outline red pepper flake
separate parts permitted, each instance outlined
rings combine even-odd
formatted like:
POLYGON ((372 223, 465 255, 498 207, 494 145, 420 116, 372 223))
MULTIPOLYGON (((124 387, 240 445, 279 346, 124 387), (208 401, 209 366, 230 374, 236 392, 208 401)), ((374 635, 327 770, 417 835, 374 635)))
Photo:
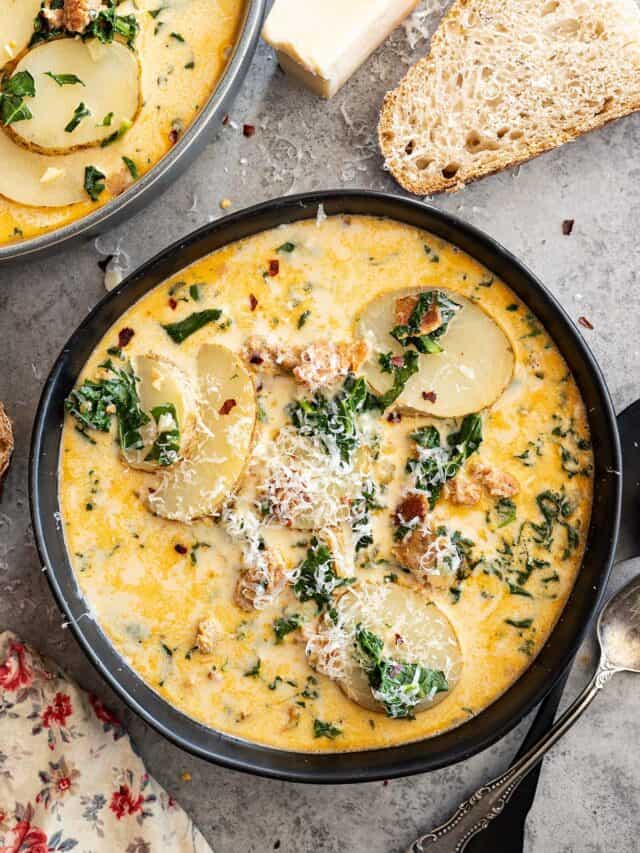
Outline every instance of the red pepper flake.
POLYGON ((422 394, 422 398, 426 401, 433 403, 435 403, 437 399, 437 394, 433 391, 428 391, 430 392, 423 391, 422 394))
POLYGON ((248 138, 252 137, 255 133, 256 129, 254 125, 248 124, 243 124, 243 135, 248 138))
POLYGON ((225 126, 229 124, 230 118, 228 114, 225 114, 222 120, 222 124, 225 126))
POLYGON ((250 305, 250 309, 253 313, 255 310, 258 305, 258 301, 254 294, 250 292, 249 299, 250 305))
POLYGON ((179 137, 179 133, 177 129, 173 128, 169 133, 169 140, 172 145, 175 145, 177 142, 179 137))
POLYGON ((131 340, 135 333, 133 329, 127 327, 123 327, 119 332, 118 337, 118 345, 121 349, 127 346, 131 340))
POLYGON ((567 236, 571 235, 574 226, 575 220, 573 219, 565 219, 562 223, 562 231, 563 235, 567 236))
POLYGON ((383 781, 383 786, 385 787, 389 785, 389 781, 390 780, 386 779, 384 780, 383 781))
POLYGON ((269 264, 268 268, 268 272, 269 276, 273 277, 279 274, 279 259, 272 259, 267 263, 269 264))
POLYGON ((387 421, 390 423, 397 423, 401 422, 402 418, 401 414, 399 412, 395 411, 390 413, 387 417, 387 421))
POLYGON ((585 328, 591 330, 595 329, 594 328, 593 324, 584 316, 580 316, 578 319, 579 324, 585 328))
POLYGON ((393 356, 390 360, 390 362, 393 367, 400 368, 404 367, 404 357, 400 355, 396 355, 398 356, 393 356))
POLYGON ((235 399, 232 398, 225 400, 225 401, 219 410, 219 415, 227 415, 237 404, 235 399))
POLYGON ((188 548, 181 544, 175 544, 174 548, 177 553, 183 555, 187 554, 188 548))
POLYGON ((259 365, 263 364, 264 360, 258 353, 253 353, 250 358, 249 360, 251 365, 259 365))
POLYGON ((168 303, 172 310, 175 310, 178 304, 176 300, 173 297, 169 298, 168 303))
POLYGON ((396 645, 401 645, 405 642, 403 638, 399 633, 395 633, 394 637, 394 641, 396 645))
POLYGON ((394 522, 397 526, 406 525, 412 523, 416 518, 423 522, 426 515, 426 502, 423 496, 419 494, 408 494, 397 507, 394 514, 394 522))

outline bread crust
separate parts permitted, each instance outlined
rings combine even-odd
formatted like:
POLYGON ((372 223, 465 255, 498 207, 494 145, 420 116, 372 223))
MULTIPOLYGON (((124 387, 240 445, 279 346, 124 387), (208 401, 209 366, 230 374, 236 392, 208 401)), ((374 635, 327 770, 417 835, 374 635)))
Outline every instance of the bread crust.
MULTIPOLYGON (((383 101, 378 128, 379 145, 385 161, 385 166, 404 189, 418 195, 456 191, 471 181, 520 164, 536 156, 640 109, 640 88, 637 81, 640 77, 640 12, 635 6, 632 14, 628 0, 600 0, 593 5, 603 7, 603 12, 619 5, 621 18, 634 14, 636 30, 628 35, 637 47, 634 76, 622 67, 619 71, 609 70, 610 81, 622 88, 622 93, 611 91, 600 105, 594 103, 592 112, 580 115, 579 110, 588 107, 587 101, 577 101, 575 114, 569 117, 559 116, 557 122, 548 123, 543 136, 532 142, 527 140, 527 121, 520 117, 523 136, 516 145, 507 145, 502 151, 498 142, 496 150, 484 151, 471 162, 464 162, 453 176, 443 174, 443 162, 436 171, 418 170, 411 158, 412 151, 401 150, 405 139, 398 140, 396 131, 398 115, 418 97, 433 93, 446 56, 445 45, 452 37, 465 38, 470 31, 461 20, 465 12, 475 12, 486 21, 501 4, 498 0, 455 0, 432 38, 430 54, 412 67, 396 89, 387 93, 383 101)), ((614 63, 603 42, 601 60, 614 63)), ((541 0, 527 0, 527 5, 550 6, 541 0)), ((413 130, 416 136, 427 131, 427 126, 413 130)), ((595 70, 591 84, 600 84, 595 70)), ((521 94, 510 91, 517 101, 521 94)), ((579 0, 572 5, 579 6, 579 0)))
POLYGON ((8 469, 14 448, 14 440, 12 426, 11 422, 5 410, 4 405, 0 401, 0 489, 5 475, 8 469))

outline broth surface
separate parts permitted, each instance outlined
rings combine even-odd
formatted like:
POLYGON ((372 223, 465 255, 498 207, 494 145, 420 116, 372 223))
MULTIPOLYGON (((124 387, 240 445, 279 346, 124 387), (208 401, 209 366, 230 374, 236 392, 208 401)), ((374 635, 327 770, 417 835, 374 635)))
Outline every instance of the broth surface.
MULTIPOLYGON (((381 416, 364 416, 376 448, 372 469, 382 507, 370 510, 373 544, 354 553, 351 541, 337 573, 383 586, 392 583, 416 590, 438 606, 456 631, 463 659, 459 682, 437 705, 408 719, 395 719, 351 702, 333 679, 311 667, 300 627, 277 638, 274 622, 292 616, 313 627, 316 604, 300 601, 289 582, 260 609, 241 610, 235 590, 246 556, 246 543, 228 521, 208 518, 186 523, 152 515, 146 501, 157 474, 131 468, 121 458, 114 432, 80 432, 69 414, 61 438, 60 497, 64 533, 73 568, 89 610, 116 648, 149 685, 180 710, 216 730, 273 747, 301 751, 350 751, 390 746, 426 738, 462 724, 498 698, 531 665, 562 611, 580 566, 591 511, 592 459, 585 409, 574 380, 553 341, 513 291, 466 254, 430 234, 390 220, 356 215, 293 223, 234 243, 200 260, 149 292, 114 324, 87 362, 79 381, 95 377, 108 352, 128 338, 116 363, 149 353, 168 358, 189 377, 202 344, 216 343, 239 353, 250 335, 263 335, 283 345, 303 346, 319 340, 352 341, 364 307, 380 293, 439 287, 484 309, 506 334, 515 355, 514 375, 505 391, 482 414, 482 443, 464 465, 504 473, 518 484, 517 495, 502 499, 484 489, 474 505, 457 505, 445 488, 431 512, 432 523, 444 525, 463 552, 463 567, 444 580, 417 577, 397 560, 393 514, 407 490, 406 462, 416 451, 411 432, 435 424, 444 440, 461 422, 389 409, 381 416), (177 345, 162 326, 207 309, 220 309, 221 316, 177 345), (209 652, 197 644, 202 622, 215 626, 209 652)), ((270 463, 279 429, 291 423, 290 402, 313 396, 291 377, 255 370, 258 412, 252 460, 239 484, 238 501, 270 463)), ((294 530, 271 519, 260 531, 267 548, 280 547, 289 573, 304 558, 315 530, 294 530)))

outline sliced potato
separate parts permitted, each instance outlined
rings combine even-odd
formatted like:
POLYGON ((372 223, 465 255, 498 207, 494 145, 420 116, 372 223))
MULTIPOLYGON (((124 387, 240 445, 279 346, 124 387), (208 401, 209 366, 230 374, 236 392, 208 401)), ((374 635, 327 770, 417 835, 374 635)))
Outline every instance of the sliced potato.
MULTIPOLYGON (((188 453, 189 446, 193 438, 196 424, 196 397, 191 383, 187 375, 168 359, 154 354, 132 357, 132 367, 135 375, 139 378, 138 391, 141 409, 150 416, 150 422, 141 429, 144 445, 143 449, 123 451, 123 457, 130 466, 144 470, 155 470, 161 466, 158 460, 147 460, 157 436, 162 430, 163 422, 156 423, 152 413, 155 408, 170 404, 174 406, 179 434, 179 446, 174 464, 188 453)), ((165 429, 170 428, 169 423, 164 422, 165 429)))
POLYGON ((187 522, 213 514, 222 501, 232 492, 243 472, 251 450, 257 411, 255 388, 250 375, 239 357, 226 347, 216 344, 205 344, 199 350, 197 360, 199 415, 194 436, 187 457, 161 475, 148 500, 152 512, 166 518, 187 522))
POLYGON ((79 39, 59 38, 36 46, 24 55, 15 68, 15 72, 28 71, 35 80, 35 97, 27 100, 33 118, 11 124, 8 131, 19 144, 43 154, 59 154, 98 145, 110 135, 130 127, 137 115, 141 103, 139 62, 134 52, 118 41, 103 46, 99 53, 90 51, 89 44, 79 39), (74 130, 66 131, 81 103, 91 113, 79 119, 74 130), (56 75, 61 83, 65 79, 62 75, 75 75, 81 82, 59 84, 50 74, 56 75))
POLYGON ((0 195, 24 205, 39 207, 57 207, 89 200, 84 187, 85 164, 79 154, 72 157, 40 155, 21 147, 13 141, 4 128, 0 129, 0 195))
MULTIPOLYGON (((420 712, 432 707, 448 696, 458 683, 462 669, 462 654, 454 628, 439 608, 422 593, 397 584, 364 582, 347 589, 336 605, 340 629, 344 635, 341 665, 336 679, 346 695, 359 705, 373 711, 384 711, 384 704, 374 696, 363 661, 366 660, 354 639, 358 625, 373 633, 383 641, 383 658, 399 663, 412 663, 444 672, 449 689, 425 697, 413 707, 413 712, 420 712)), ((333 619, 325 619, 318 634, 322 638, 323 625, 331 648, 335 649, 336 627, 333 619)))
MULTIPOLYGON (((492 404, 501 395, 513 376, 515 357, 510 341, 500 326, 478 305, 454 292, 444 290, 445 295, 462 306, 438 341, 443 351, 438 353, 419 355, 419 372, 410 378, 394 405, 409 411, 441 417, 457 417, 478 411, 492 404)), ((375 392, 384 393, 393 385, 392 375, 380 371, 378 356, 391 351, 395 355, 401 355, 405 350, 389 333, 396 324, 395 313, 396 301, 404 296, 416 295, 433 287, 389 292, 380 295, 365 306, 357 321, 357 334, 367 340, 373 354, 362 371, 375 392)))
POLYGON ((0 0, 0 68, 20 54, 27 46, 34 32, 34 21, 40 9, 41 0, 0 0))

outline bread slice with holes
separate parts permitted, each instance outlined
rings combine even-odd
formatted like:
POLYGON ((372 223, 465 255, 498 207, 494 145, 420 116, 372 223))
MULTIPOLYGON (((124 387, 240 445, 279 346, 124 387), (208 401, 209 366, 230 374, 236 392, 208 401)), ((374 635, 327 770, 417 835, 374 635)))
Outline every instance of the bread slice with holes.
POLYGON ((380 146, 388 169, 406 190, 420 195, 443 191, 455 191, 469 181, 522 162, 640 108, 640 11, 635 0, 455 0, 433 37, 429 55, 412 67, 399 86, 385 97, 378 129, 380 146))

